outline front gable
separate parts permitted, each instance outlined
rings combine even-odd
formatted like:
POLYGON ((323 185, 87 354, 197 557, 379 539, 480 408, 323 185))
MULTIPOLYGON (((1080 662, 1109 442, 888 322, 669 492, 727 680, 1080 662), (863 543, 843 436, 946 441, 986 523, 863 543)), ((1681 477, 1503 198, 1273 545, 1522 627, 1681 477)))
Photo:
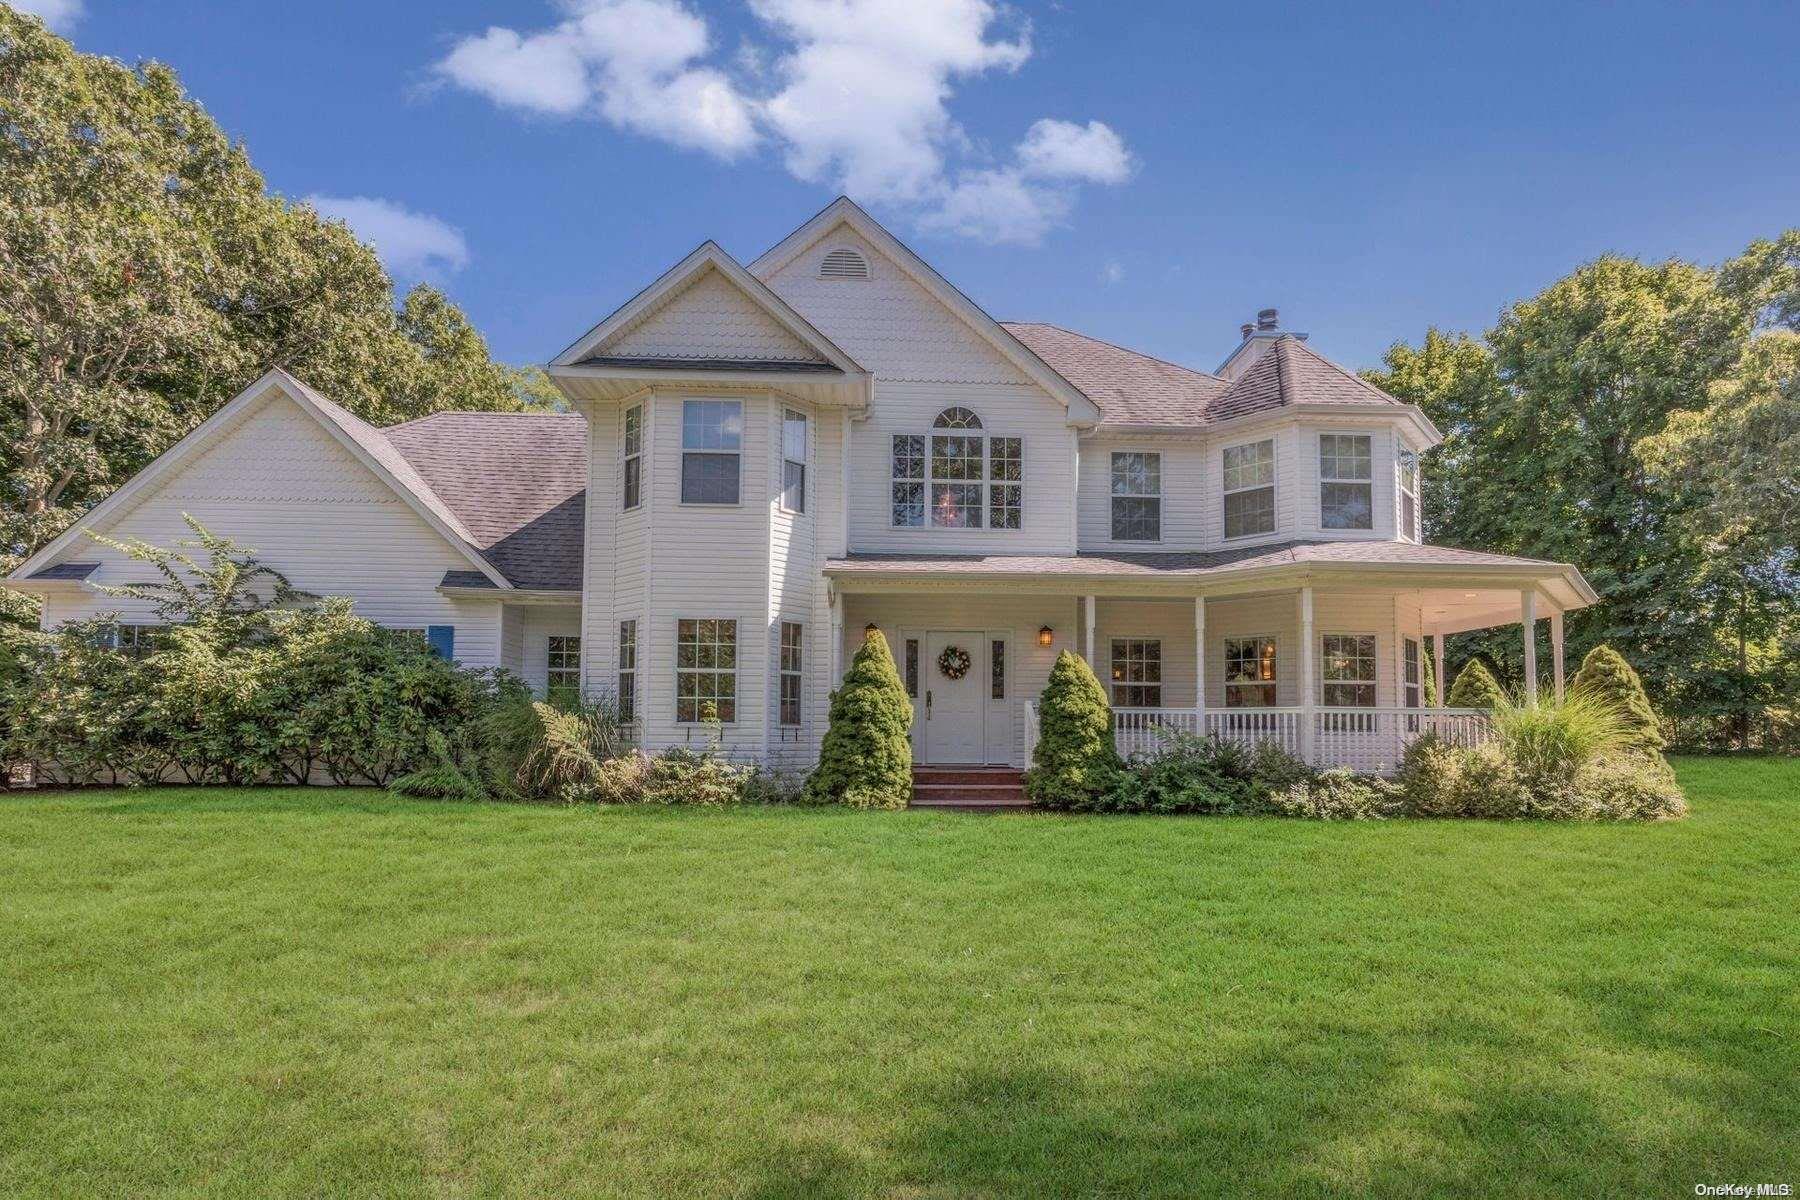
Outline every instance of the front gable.
POLYGON ((683 286, 593 347, 592 357, 753 360, 824 364, 825 356, 794 333, 719 270, 709 264, 683 286))

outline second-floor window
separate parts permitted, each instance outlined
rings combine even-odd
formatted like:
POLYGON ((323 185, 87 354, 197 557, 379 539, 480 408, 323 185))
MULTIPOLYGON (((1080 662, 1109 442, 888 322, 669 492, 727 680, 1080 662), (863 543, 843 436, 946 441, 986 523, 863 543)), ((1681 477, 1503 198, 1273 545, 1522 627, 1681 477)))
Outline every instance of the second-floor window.
POLYGON ((1369 435, 1323 434, 1319 438, 1320 524, 1323 529, 1368 530, 1373 528, 1372 475, 1372 439, 1369 435))
POLYGON ((783 480, 781 496, 781 507, 791 512, 802 513, 806 512, 806 477, 808 420, 805 414, 791 410, 784 410, 782 432, 783 460, 783 480))
POLYGON ((1160 454, 1137 452, 1114 452, 1111 456, 1110 484, 1111 492, 1111 538, 1116 541, 1160 541, 1161 492, 1160 483, 1160 454))
POLYGON ((683 421, 681 501, 687 504, 715 504, 734 505, 739 502, 743 415, 741 401, 707 400, 688 400, 683 402, 683 421))
POLYGON ((1419 490, 1419 455, 1411 450, 1402 450, 1398 457, 1396 469, 1397 483, 1400 500, 1400 537, 1417 542, 1422 540, 1418 494, 1419 490))
POLYGON ((934 527, 938 528, 1015 530, 1022 528, 1023 498, 1023 451, 1021 438, 986 436, 980 418, 970 410, 959 406, 944 410, 934 421, 932 434, 894 434, 891 444, 891 521, 895 527, 934 527))
POLYGON ((1275 467, 1273 438, 1257 442, 1226 448, 1223 452, 1222 466, 1224 533, 1225 538, 1244 537, 1274 532, 1275 526, 1275 467))
POLYGON ((624 414, 622 478, 623 484, 622 507, 627 510, 637 508, 641 502, 642 468, 642 405, 636 405, 627 409, 624 414))

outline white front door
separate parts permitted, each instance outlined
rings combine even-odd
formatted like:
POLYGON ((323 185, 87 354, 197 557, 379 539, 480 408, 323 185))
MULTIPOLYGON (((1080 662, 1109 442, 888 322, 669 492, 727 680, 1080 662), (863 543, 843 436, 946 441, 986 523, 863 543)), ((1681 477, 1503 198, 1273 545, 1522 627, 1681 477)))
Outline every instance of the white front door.
POLYGON ((979 632, 936 631, 927 635, 925 660, 921 665, 924 712, 923 761, 929 763, 979 764, 985 761, 983 635, 979 632), (968 658, 968 670, 958 679, 948 678, 938 662, 949 648, 960 649, 968 658))

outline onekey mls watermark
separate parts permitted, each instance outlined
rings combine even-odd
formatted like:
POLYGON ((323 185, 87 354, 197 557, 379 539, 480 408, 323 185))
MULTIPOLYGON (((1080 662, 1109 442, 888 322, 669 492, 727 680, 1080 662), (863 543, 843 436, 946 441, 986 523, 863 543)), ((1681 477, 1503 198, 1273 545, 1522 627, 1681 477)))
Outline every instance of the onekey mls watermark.
POLYGON ((1698 1197, 1725 1197, 1730 1198, 1791 1197, 1795 1194, 1792 1183, 1719 1184, 1696 1183, 1692 1193, 1698 1197))

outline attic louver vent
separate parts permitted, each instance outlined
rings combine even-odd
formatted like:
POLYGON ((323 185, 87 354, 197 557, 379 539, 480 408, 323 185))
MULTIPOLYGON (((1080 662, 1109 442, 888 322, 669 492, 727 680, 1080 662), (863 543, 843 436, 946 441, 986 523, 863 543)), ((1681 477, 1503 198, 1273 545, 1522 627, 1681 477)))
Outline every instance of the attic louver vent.
POLYGON ((850 279, 865 280, 869 278, 869 269, 866 260, 855 250, 840 248, 829 251, 824 257, 821 263, 819 274, 821 279, 850 279))

